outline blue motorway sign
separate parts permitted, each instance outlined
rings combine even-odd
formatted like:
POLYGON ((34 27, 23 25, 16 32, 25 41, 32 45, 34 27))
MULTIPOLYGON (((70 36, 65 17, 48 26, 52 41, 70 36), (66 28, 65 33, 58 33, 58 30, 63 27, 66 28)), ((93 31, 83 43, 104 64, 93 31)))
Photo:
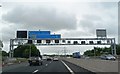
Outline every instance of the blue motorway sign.
POLYGON ((59 34, 50 34, 50 31, 29 31, 28 33, 28 37, 31 38, 40 39, 41 37, 41 39, 54 38, 61 38, 61 35, 59 34))

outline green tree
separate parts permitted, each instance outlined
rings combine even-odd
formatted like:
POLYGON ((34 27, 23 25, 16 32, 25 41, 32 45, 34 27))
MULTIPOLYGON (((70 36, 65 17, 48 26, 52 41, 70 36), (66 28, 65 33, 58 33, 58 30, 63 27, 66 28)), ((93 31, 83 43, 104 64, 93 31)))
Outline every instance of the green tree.
MULTIPOLYGON (((94 51, 95 49, 95 54, 96 56, 100 56, 102 54, 112 54, 111 51, 111 47, 103 47, 105 48, 94 47, 94 49, 85 51, 84 54, 84 55, 93 56, 94 56, 94 51)), ((118 45, 116 45, 116 54, 119 55, 120 55, 120 44, 118 45)))
POLYGON ((6 51, 2 51, 2 56, 8 56, 8 53, 6 51))
POLYGON ((107 48, 108 47, 102 48, 98 47, 94 47, 94 49, 85 51, 84 54, 84 55, 91 56, 95 56, 93 55, 98 56, 99 56, 103 54, 111 54, 111 47, 107 48))
POLYGON ((30 49, 25 49, 23 53, 22 52, 23 57, 28 58, 29 56, 30 49))
POLYGON ((40 56, 40 52, 39 51, 34 44, 30 44, 32 45, 22 45, 18 46, 15 50, 14 48, 14 57, 21 57, 28 58, 30 54, 30 50, 31 52, 31 56, 40 56))
POLYGON ((120 55, 120 44, 118 45, 116 45, 116 51, 117 55, 120 55))
POLYGON ((94 51, 92 50, 88 50, 84 52, 84 55, 90 56, 94 56, 94 51))

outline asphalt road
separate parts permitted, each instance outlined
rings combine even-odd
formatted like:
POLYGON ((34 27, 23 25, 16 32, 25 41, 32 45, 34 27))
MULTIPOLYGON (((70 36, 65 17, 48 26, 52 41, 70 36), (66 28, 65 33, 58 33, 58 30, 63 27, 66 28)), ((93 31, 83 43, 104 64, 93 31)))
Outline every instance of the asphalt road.
POLYGON ((73 64, 63 60, 55 61, 48 61, 44 60, 43 63, 43 65, 39 66, 29 66, 29 64, 27 63, 28 62, 19 64, 8 66, 3 67, 2 72, 3 70, 2 74, 47 74, 51 73, 54 74, 52 73, 57 74, 55 73, 60 74, 96 74, 94 73, 93 73, 87 70, 73 64))

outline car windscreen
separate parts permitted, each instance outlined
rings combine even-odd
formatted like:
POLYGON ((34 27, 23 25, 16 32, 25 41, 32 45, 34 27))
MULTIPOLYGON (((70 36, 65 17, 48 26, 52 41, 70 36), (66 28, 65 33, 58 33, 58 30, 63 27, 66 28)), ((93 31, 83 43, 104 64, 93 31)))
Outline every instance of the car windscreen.
POLYGON ((113 57, 115 56, 109 55, 106 56, 109 57, 113 57))

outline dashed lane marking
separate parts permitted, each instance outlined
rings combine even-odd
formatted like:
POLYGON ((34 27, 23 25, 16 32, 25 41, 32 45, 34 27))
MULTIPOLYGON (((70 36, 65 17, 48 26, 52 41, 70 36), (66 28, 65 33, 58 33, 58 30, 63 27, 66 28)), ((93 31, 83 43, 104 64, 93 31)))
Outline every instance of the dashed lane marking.
POLYGON ((36 70, 32 73, 35 73, 39 71, 40 70, 36 70))

